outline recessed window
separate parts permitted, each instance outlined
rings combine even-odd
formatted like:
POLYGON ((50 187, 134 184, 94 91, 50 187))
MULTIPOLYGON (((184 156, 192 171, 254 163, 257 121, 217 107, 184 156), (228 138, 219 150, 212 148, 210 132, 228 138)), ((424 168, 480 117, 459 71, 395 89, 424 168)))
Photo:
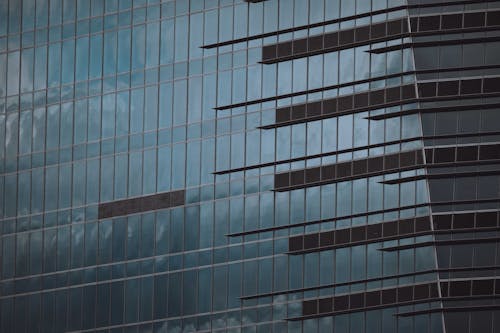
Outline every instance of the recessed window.
POLYGON ((306 106, 303 104, 299 105, 296 105, 292 107, 291 119, 293 120, 306 118, 305 117, 305 114, 306 106))
POLYGON ((472 213, 467 213, 465 214, 455 214, 453 218, 453 229, 460 229, 473 228, 474 226, 474 214, 472 213))
POLYGON ((392 304, 396 302, 396 289, 388 289, 386 290, 382 290, 382 303, 385 304, 392 304))
POLYGON ((400 99, 400 87, 394 87, 386 89, 386 101, 388 102, 392 102, 399 101, 400 99))
POLYGON ((413 298, 413 287, 409 286, 408 287, 404 287, 398 288, 398 302, 407 302, 412 300, 413 298))
POLYGON ((442 18, 442 29, 458 29, 462 27, 462 14, 453 14, 451 15, 443 15, 442 18))
POLYGON ((316 168, 307 169, 306 171, 306 183, 311 183, 320 181, 320 167, 318 167, 316 168))
POLYGON ((394 169, 399 168, 399 154, 390 154, 392 155, 387 155, 384 157, 385 163, 385 168, 386 170, 390 169, 394 169))
POLYGON ((465 28, 474 27, 480 27, 485 25, 485 13, 481 12, 477 12, 479 13, 465 13, 464 18, 464 26, 465 28))
POLYGON ((298 54, 307 52, 307 39, 303 38, 305 39, 301 39, 295 40, 293 42, 293 52, 294 54, 298 54))
POLYGON ((429 285, 425 284, 423 285, 418 285, 414 286, 414 297, 416 300, 425 299, 429 297, 429 285))
POLYGON ((488 78, 484 79, 484 85, 483 89, 485 93, 487 93, 500 92, 500 78, 488 78))
POLYGON ((406 152, 400 153, 400 167, 404 167, 411 166, 415 165, 415 152, 411 151, 410 152, 406 152))
POLYGON ((363 308, 364 306, 364 293, 357 293, 359 294, 354 294, 350 295, 350 308, 352 309, 363 308))
POLYGON ((352 30, 348 30, 340 31, 339 34, 339 44, 342 45, 350 44, 354 42, 354 30, 350 29, 352 30))
POLYGON ((363 225, 362 227, 358 227, 354 228, 351 229, 351 241, 354 242, 364 241, 366 238, 366 229, 363 225))
POLYGON ((389 237, 397 235, 398 231, 397 226, 397 222, 395 221, 390 221, 392 222, 387 222, 383 224, 383 236, 385 237, 389 237))
POLYGON ((304 248, 306 249, 310 249, 319 247, 319 235, 317 234, 306 234, 308 235, 304 235, 304 248))
POLYGON ((452 216, 450 215, 434 215, 433 217, 434 227, 435 229, 440 230, 447 230, 451 229, 452 223, 452 216))
POLYGON ((335 231, 335 244, 342 244, 349 243, 350 241, 350 230, 348 229, 340 229, 335 231))
POLYGON ((443 96, 458 95, 459 87, 459 81, 444 81, 438 83, 438 96, 443 96))
POLYGON ((481 93, 482 80, 480 79, 473 79, 471 80, 462 80, 461 82, 461 86, 460 93, 465 95, 468 94, 474 94, 481 93))
POLYGON ((436 148, 434 154, 434 163, 439 163, 454 162, 455 160, 455 150, 454 146, 449 148, 436 148))
POLYGON ((464 147, 457 147, 457 161, 470 161, 477 160, 478 152, 478 147, 474 146, 468 146, 464 147))
POLYGON ((480 148, 479 158, 480 160, 484 160, 499 159, 500 157, 500 145, 481 145, 480 148))
POLYGON ((289 251, 301 251, 303 248, 303 237, 301 236, 297 236, 289 238, 289 251))
POLYGON ((276 45, 267 45, 269 46, 264 46, 262 50, 262 60, 265 60, 276 59, 277 49, 276 45))
POLYGON ((289 173, 284 173, 280 174, 276 174, 275 177, 275 187, 279 188, 288 187, 289 185, 289 173))
POLYGON ((379 224, 368 225, 367 228, 367 239, 373 239, 380 238, 382 235, 382 224, 378 223, 379 224))
POLYGON ((290 41, 288 42, 286 42, 278 44, 278 57, 283 57, 290 56, 292 53, 292 42, 290 41))
POLYGON ((490 295, 494 294, 494 280, 474 280, 472 283, 472 295, 490 295))
POLYGON ((356 94, 354 97, 355 108, 365 107, 368 106, 368 98, 369 94, 367 93, 359 93, 361 94, 356 94))
POLYGON ((317 36, 315 36, 309 37, 308 46, 309 51, 314 51, 321 50, 323 47, 323 36, 321 35, 317 36))
POLYGON ((341 178, 351 176, 351 162, 343 162, 345 163, 341 163, 337 164, 337 178, 341 178))
POLYGON ((436 83, 434 82, 430 82, 426 83, 420 83, 418 84, 419 92, 420 97, 425 97, 423 98, 430 97, 435 97, 436 95, 436 83))
POLYGON ((365 27, 360 27, 356 28, 355 33, 355 38, 357 42, 364 41, 366 41, 370 39, 370 27, 368 26, 363 26, 365 27))
POLYGON ((378 38, 382 38, 386 36, 386 24, 385 22, 383 23, 375 24, 371 26, 371 38, 374 39, 378 38))
POLYGON ((311 117, 320 116, 322 112, 322 105, 321 101, 316 101, 318 102, 312 102, 307 104, 307 117, 311 117))
POLYGON ((412 219, 404 219, 406 220, 401 220, 399 223, 399 233, 400 235, 409 234, 414 232, 414 220, 412 219))
POLYGON ((290 107, 286 107, 284 108, 280 108, 276 110, 276 122, 285 122, 290 120, 290 113, 291 109, 290 107))
POLYGON ((380 291, 373 291, 371 292, 367 292, 366 295, 366 306, 368 307, 380 305, 380 291))
POLYGON ((321 169, 321 179, 324 180, 331 180, 335 178, 336 176, 335 170, 335 166, 333 165, 328 165, 326 166, 322 166, 321 169))
POLYGON ((308 301, 303 301, 302 307, 302 311, 304 316, 316 314, 317 312, 317 301, 315 300, 310 300, 308 301))
POLYGON ((481 213, 477 213, 476 216, 476 227, 496 227, 498 218, 497 217, 497 212, 485 212, 481 213))
POLYGON ((320 246, 322 247, 326 246, 330 246, 334 244, 335 231, 328 231, 328 232, 324 232, 320 233, 320 246))
POLYGON ((337 100, 335 99, 329 99, 331 100, 326 100, 322 102, 323 108, 323 114, 329 114, 337 112, 337 100))
POLYGON ((450 284, 450 296, 454 297, 455 296, 468 296, 470 295, 471 281, 451 281, 450 284))
POLYGON ((300 185, 304 183, 304 170, 299 170, 297 171, 293 171, 291 174, 291 184, 292 186, 296 185, 300 185))
POLYGON ((338 45, 338 32, 333 32, 335 33, 330 33, 325 35, 324 38, 324 47, 326 48, 330 48, 337 47, 338 45))
POLYGON ((343 296, 338 296, 334 297, 334 311, 340 311, 347 310, 349 305, 349 296, 347 295, 343 296))
POLYGON ((419 20, 419 31, 432 31, 439 30, 440 28, 440 16, 429 16, 425 17, 420 17, 419 20))
POLYGON ((338 100, 338 105, 339 111, 343 111, 352 109, 353 107, 353 96, 351 95, 347 96, 339 97, 338 100))
POLYGON ((488 12, 487 15, 487 25, 490 26, 496 26, 500 25, 500 11, 496 11, 492 12, 488 12))
POLYGON ((381 156, 379 157, 369 158, 368 161, 368 171, 371 172, 377 172, 383 170, 383 157, 381 156))
POLYGON ((370 105, 376 105, 383 104, 385 101, 384 97, 385 93, 385 91, 383 90, 378 90, 376 91, 371 91, 370 94, 370 105))
POLYGON ((358 175, 366 173, 367 169, 367 160, 355 160, 357 161, 353 161, 353 173, 354 175, 358 175))
POLYGON ((319 312, 322 313, 327 313, 332 312, 333 306, 333 300, 330 298, 326 298, 324 299, 320 299, 319 302, 319 312))
POLYGON ((401 33, 402 20, 398 20, 397 21, 393 21, 387 22, 387 34, 390 35, 396 35, 401 33))

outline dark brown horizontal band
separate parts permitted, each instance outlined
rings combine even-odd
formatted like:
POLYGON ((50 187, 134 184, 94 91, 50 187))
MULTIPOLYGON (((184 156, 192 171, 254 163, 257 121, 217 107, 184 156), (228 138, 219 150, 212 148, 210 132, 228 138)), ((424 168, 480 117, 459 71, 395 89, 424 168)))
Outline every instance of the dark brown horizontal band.
MULTIPOLYGON (((371 157, 310 168, 289 171, 275 174, 274 190, 280 192, 293 190, 306 187, 310 187, 387 174, 424 168, 435 168, 500 163, 500 144, 486 144, 482 145, 430 148, 425 148, 425 156, 430 158, 424 162, 422 149, 371 157)), ((471 174, 475 175, 491 173, 498 174, 497 170, 484 171, 464 172, 441 174, 428 174, 384 181, 380 183, 387 184, 396 184, 414 180, 460 176, 464 174, 471 174)))
POLYGON ((361 18, 367 17, 404 10, 423 8, 428 8, 448 6, 471 4, 495 2, 499 0, 468 0, 464 1, 451 1, 436 3, 405 5, 398 6, 364 13, 320 22, 306 25, 299 26, 261 34, 222 42, 205 45, 200 47, 207 49, 225 46, 238 43, 264 38, 306 29, 324 26, 337 23, 349 21, 361 18))
POLYGON ((425 216, 400 220, 379 223, 362 226, 294 236, 289 238, 289 252, 286 254, 295 255, 323 251, 340 248, 382 242, 404 238, 428 235, 458 233, 470 232, 475 230, 484 231, 494 231, 499 230, 499 222, 498 211, 492 212, 485 212, 439 215, 432 227, 429 216, 425 216))
POLYGON ((475 238, 461 239, 445 240, 431 241, 409 244, 401 245, 389 247, 385 247, 378 249, 379 251, 390 252, 416 248, 431 246, 437 246, 470 244, 495 243, 500 242, 500 237, 485 237, 483 238, 475 238))
POLYGON ((387 113, 374 116, 365 117, 366 119, 373 120, 382 120, 402 116, 414 114, 429 113, 440 113, 460 111, 478 110, 493 109, 500 107, 500 103, 486 103, 484 104, 477 104, 465 105, 467 104, 448 105, 440 107, 422 108, 415 108, 415 109, 396 112, 387 113))
POLYGON ((408 317, 426 314, 437 313, 442 312, 440 313, 455 312, 466 312, 489 311, 494 311, 500 309, 500 305, 475 305, 473 306, 461 306, 434 308, 423 310, 404 312, 399 312, 393 315, 400 317, 408 317))
POLYGON ((391 180, 383 181, 379 183, 387 185, 392 185, 415 181, 425 179, 440 179, 451 178, 466 177, 483 176, 500 175, 500 170, 490 170, 488 171, 480 171, 460 172, 432 174, 421 175, 409 177, 400 178, 391 180))
POLYGON ((280 291, 243 296, 239 299, 253 299, 266 297, 270 297, 288 294, 304 292, 316 290, 328 289, 338 287, 349 286, 357 284, 361 284, 380 281, 397 279, 406 277, 424 275, 436 273, 448 273, 472 271, 490 271, 500 269, 500 266, 466 267, 438 268, 413 272, 409 273, 390 275, 358 280, 352 280, 347 282, 328 284, 311 287, 291 289, 280 291))
POLYGON ((435 301, 448 301, 471 300, 490 299, 500 297, 500 279, 477 279, 468 281, 454 280, 450 280, 444 283, 439 284, 435 282, 394 287, 362 292, 339 295, 333 297, 329 297, 310 300, 304 300, 302 303, 302 317, 288 318, 288 320, 300 320, 324 316, 333 316, 350 312, 368 311, 377 308, 384 308, 397 306, 410 305, 435 301), (447 287, 445 296, 439 293, 447 287))
POLYGON ((480 66, 457 67, 422 70, 416 70, 374 77, 372 78, 332 85, 308 90, 285 94, 249 101, 228 105, 213 108, 218 111, 258 104, 277 100, 281 99, 290 98, 303 95, 316 93, 329 90, 336 89, 383 80, 410 75, 441 73, 461 71, 474 71, 500 68, 500 65, 484 65, 480 66))
POLYGON ((500 41, 500 37, 494 36, 496 37, 471 38, 465 39, 466 38, 451 40, 440 40, 424 42, 417 42, 405 43, 397 45, 392 46, 373 49, 367 51, 367 52, 376 54, 380 54, 398 50, 409 48, 429 47, 436 46, 455 45, 484 43, 500 41))
POLYGON ((347 215, 324 219, 308 221, 297 223, 284 225, 265 228, 249 230, 235 233, 226 234, 227 237, 236 237, 281 230, 318 224, 329 222, 334 222, 342 220, 381 214, 384 213, 400 211, 425 207, 434 207, 456 205, 482 204, 487 203, 500 203, 500 196, 499 198, 487 199, 463 200, 444 201, 436 202, 431 202, 412 205, 403 206, 392 208, 347 215))
MULTIPOLYGON (((468 99, 496 97, 500 96, 500 77, 489 77, 482 79, 470 79, 424 82, 418 83, 418 97, 416 97, 416 84, 398 86, 341 96, 334 98, 293 105, 276 109, 275 123, 259 127, 263 129, 270 129, 335 117, 343 115, 363 112, 390 107, 421 102, 433 102, 468 99)), ((376 121, 375 116, 367 118, 376 121)))
POLYGON ((109 218, 150 211, 160 209, 170 208, 184 205, 185 201, 185 190, 179 190, 177 191, 167 192, 146 196, 104 203, 100 203, 98 209, 98 218, 101 219, 109 218))
POLYGON ((500 135, 500 131, 491 131, 487 132, 456 134, 423 136, 391 141, 347 149, 324 153, 311 155, 284 160, 280 160, 272 162, 238 168, 224 170, 213 172, 216 175, 220 175, 267 167, 296 162, 336 155, 375 148, 382 147, 390 145, 430 139, 435 139, 460 138, 484 136, 496 135, 500 135))
POLYGON ((271 64, 326 53, 372 44, 408 37, 412 38, 439 35, 471 33, 498 30, 500 26, 500 11, 492 11, 490 12, 427 16, 411 18, 411 32, 408 26, 409 22, 408 17, 384 22, 371 24, 324 34, 311 36, 304 38, 264 46, 262 50, 262 64, 271 64), (469 23, 470 17, 475 18, 478 14, 482 14, 482 19, 469 23))

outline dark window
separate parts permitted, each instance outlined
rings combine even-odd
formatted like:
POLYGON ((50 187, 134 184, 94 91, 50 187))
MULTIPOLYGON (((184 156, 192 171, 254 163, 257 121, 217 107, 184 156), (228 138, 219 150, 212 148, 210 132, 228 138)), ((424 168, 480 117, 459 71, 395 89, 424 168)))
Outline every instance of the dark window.
POLYGON ((354 294, 350 295, 350 308, 352 309, 363 308, 364 306, 364 293, 356 293, 358 294, 354 294))
POLYGON ((472 213, 468 213, 466 214, 455 214, 453 218, 453 229, 457 229, 472 228, 474 227, 474 214, 472 213))
POLYGON ((402 99, 404 100, 411 99, 415 98, 415 86, 413 85, 406 85, 402 87, 402 99))
POLYGON ((334 297, 334 311, 340 311, 347 310, 349 305, 349 296, 347 295, 343 296, 338 296, 334 297))
POLYGON ((290 42, 286 42, 278 44, 278 57, 283 57, 290 56, 292 53, 292 41, 288 41, 290 42))
POLYGON ((412 166, 415 165, 415 152, 413 151, 409 151, 411 152, 404 152, 400 154, 400 167, 412 166))
MULTIPOLYGON (((107 218, 113 216, 113 206, 110 204, 101 204, 99 207, 98 215, 99 219, 107 218)), ((117 215, 119 214, 114 214, 117 215)))
POLYGON ((418 300, 423 299, 427 299, 429 296, 429 285, 425 284, 423 285, 418 285, 414 286, 414 299, 418 300))
POLYGON ((354 242, 364 241, 366 238, 366 228, 363 226, 359 227, 353 228, 351 230, 351 241, 354 242))
POLYGON ((185 194, 183 190, 179 191, 176 191, 170 192, 170 206, 173 207, 183 205, 185 201, 185 194))
POLYGON ((433 151, 435 150, 431 149, 425 149, 426 163, 433 163, 433 151))
POLYGON ((371 172, 375 172, 383 170, 383 158, 381 155, 380 157, 370 158, 368 160, 368 171, 371 172))
POLYGON ((354 42, 354 30, 350 29, 351 30, 346 30, 340 31, 339 36, 339 45, 343 45, 350 44, 354 42))
POLYGON ((368 225, 367 228, 367 239, 373 239, 380 238, 382 235, 382 224, 378 223, 379 224, 368 225))
POLYGON ((434 228, 437 230, 447 230, 451 229, 452 223, 452 216, 450 215, 435 215, 433 216, 434 228))
POLYGON ((335 170, 335 166, 333 165, 328 165, 326 166, 322 166, 321 169, 321 179, 324 180, 330 180, 335 179, 336 175, 335 170))
POLYGON ((291 172, 291 185, 300 185, 304 183, 304 170, 297 170, 299 171, 295 171, 291 172))
POLYGON ((485 22, 485 13, 481 12, 476 12, 478 13, 465 13, 464 20, 464 26, 465 28, 474 27, 479 27, 484 26, 485 22))
POLYGON ((385 101, 384 97, 385 93, 385 91, 383 90, 377 90, 375 91, 371 91, 370 94, 370 105, 376 105, 383 104, 385 101))
POLYGON ((343 162, 345 163, 341 163, 337 164, 337 178, 341 178, 351 176, 351 162, 343 162))
POLYGON ((290 183, 289 182, 289 173, 283 173, 281 174, 276 174, 275 177, 275 187, 278 188, 288 187, 290 183))
POLYGON ((420 83, 418 84, 419 92, 420 97, 432 97, 436 96, 436 83, 434 82, 429 82, 427 83, 420 83))
POLYGON ((311 183, 315 182, 320 181, 320 167, 316 167, 318 168, 314 168, 308 169, 306 171, 306 183, 311 183))
POLYGON ((392 222, 387 222, 383 224, 383 236, 385 237, 389 237, 397 235, 398 231, 397 230, 397 222, 395 221, 390 221, 392 222))
POLYGON ((391 87, 393 88, 388 88, 386 91, 386 101, 389 102, 399 101, 400 99, 400 87, 391 87))
POLYGON ((338 32, 333 32, 335 33, 330 33, 325 35, 324 38, 324 47, 326 48, 330 48, 337 47, 338 45, 338 32))
POLYGON ((406 287, 402 287, 398 288, 398 302, 407 302, 412 300, 413 298, 413 288, 412 286, 408 286, 406 287))
POLYGON ((410 19, 410 23, 411 31, 415 32, 416 30, 417 32, 418 22, 418 17, 411 17, 410 19))
POLYGON ((483 212, 481 213, 477 213, 476 216, 476 227, 493 227, 497 226, 497 212, 483 212))
POLYGON ((446 81, 442 82, 438 82, 438 96, 443 96, 458 95, 459 87, 459 81, 446 81))
POLYGON ((479 147, 480 151, 479 154, 479 158, 480 160, 484 160, 499 159, 500 157, 500 145, 483 145, 479 147))
POLYGON ((291 108, 289 107, 283 107, 285 108, 280 108, 276 110, 276 121, 277 123, 289 121, 290 119, 290 114, 291 108))
POLYGON ((360 27, 356 28, 355 33, 355 38, 357 42, 364 41, 366 41, 370 39, 370 27, 368 26, 363 26, 365 27, 360 27))
POLYGON ((323 114, 328 114, 337 112, 337 103, 336 99, 329 99, 331 100, 326 100, 322 102, 323 108, 323 114))
POLYGON ((386 36, 386 24, 385 22, 383 23, 375 24, 371 26, 371 38, 374 39, 378 38, 382 38, 386 36))
POLYGON ((428 216, 423 216, 425 217, 420 217, 416 218, 415 223, 415 231, 418 232, 426 231, 431 230, 430 224, 430 220, 428 216))
POLYGON ((303 301, 303 308, 302 306, 303 311, 302 311, 304 316, 316 314, 317 312, 317 301, 315 300, 310 300, 308 301, 303 301))
POLYGON ((400 235, 409 234, 414 232, 414 219, 404 219, 406 220, 401 220, 399 223, 399 233, 400 235))
POLYGON ((380 291, 373 291, 371 292, 367 292, 366 295, 366 306, 368 307, 380 305, 380 291))
POLYGON ((289 238, 289 251, 299 251, 303 249, 303 236, 297 236, 289 238))
POLYGON ((457 147, 457 161, 470 161, 477 160, 478 154, 478 148, 475 146, 470 146, 466 147, 457 147))
POLYGON ((384 157, 385 163, 385 169, 394 169, 399 168, 399 154, 390 154, 392 155, 387 155, 384 157))
POLYGON ((396 289, 389 289, 385 290, 382 290, 382 304, 392 304, 396 302, 396 289))
POLYGON ((454 297, 455 296, 469 296, 470 294, 470 289, 471 281, 450 281, 450 296, 454 297))
POLYGON ((449 291, 448 293, 449 283, 447 282, 441 282, 440 285, 441 293, 442 297, 448 297, 449 293, 449 291))
POLYGON ((350 242, 350 229, 340 229, 335 231, 335 244, 345 244, 350 242))
MULTIPOLYGON (((390 35, 396 35, 401 33, 402 20, 395 20, 397 21, 393 21, 387 22, 387 34, 390 35)), ((403 21, 404 23, 404 20, 403 21)))
POLYGON ((330 246, 334 244, 335 231, 328 231, 328 232, 324 232, 320 233, 320 246, 322 247, 326 246, 330 246))
POLYGON ((449 148, 436 148, 434 154, 434 163, 442 163, 451 162, 455 161, 455 149, 456 148, 453 147, 449 148))
POLYGON ((309 51, 314 51, 321 50, 323 47, 323 35, 318 35, 320 36, 315 36, 309 37, 308 46, 309 51))
POLYGON ((304 248, 306 249, 310 249, 319 247, 319 235, 317 234, 306 234, 308 235, 304 235, 304 248))
POLYGON ((319 312, 322 313, 327 313, 332 312, 333 306, 333 302, 332 298, 326 298, 324 299, 320 299, 319 302, 319 312))
POLYGON ((486 93, 500 92, 500 78, 485 78, 484 80, 484 84, 483 91, 486 93))
POLYGON ((481 93, 482 80, 480 79, 473 79, 471 80, 463 80, 461 81, 461 85, 460 94, 474 94, 481 93))
POLYGON ((472 281, 472 295, 490 295, 494 294, 494 280, 476 280, 472 281))
POLYGON ((424 151, 420 150, 416 152, 416 163, 417 165, 421 165, 424 164, 423 157, 423 152, 424 151))
POLYGON ((322 103, 321 101, 316 101, 318 102, 312 102, 307 104, 307 117, 312 117, 319 116, 321 115, 321 111, 322 103))
POLYGON ((363 160, 359 160, 353 161, 353 173, 354 175, 358 175, 363 174, 367 172, 367 160, 365 159, 363 160))
POLYGON ((430 284, 430 296, 431 298, 435 298, 439 297, 438 289, 437 284, 433 283, 434 284, 430 284))
POLYGON ((298 54, 307 52, 307 39, 305 38, 301 39, 295 40, 293 42, 293 52, 294 54, 298 54))
POLYGON ((496 279, 495 282, 495 294, 498 295, 500 294, 500 279, 496 279))
POLYGON ((495 26, 500 25, 500 11, 496 11, 492 12, 488 12, 487 15, 487 25, 490 26, 495 26))
POLYGON ((347 96, 343 96, 338 98, 338 105, 339 111, 343 111, 352 109, 353 107, 353 96, 351 95, 347 96))
POLYGON ((419 18, 419 31, 430 31, 439 30, 440 28, 440 16, 425 16, 419 18))
POLYGON ((462 14, 453 14, 451 15, 446 15, 442 16, 442 29, 458 29, 462 27, 462 14))
POLYGON ((369 94, 367 93, 359 93, 361 94, 357 94, 354 96, 354 100, 355 108, 365 107, 368 106, 368 98, 369 94))
POLYGON ((276 58, 277 50, 276 45, 266 45, 268 46, 264 46, 262 50, 262 60, 267 60, 274 59, 276 58))
POLYGON ((293 120, 305 118, 305 109, 306 109, 304 104, 300 104, 302 105, 296 105, 292 107, 292 115, 291 119, 293 119, 293 120))

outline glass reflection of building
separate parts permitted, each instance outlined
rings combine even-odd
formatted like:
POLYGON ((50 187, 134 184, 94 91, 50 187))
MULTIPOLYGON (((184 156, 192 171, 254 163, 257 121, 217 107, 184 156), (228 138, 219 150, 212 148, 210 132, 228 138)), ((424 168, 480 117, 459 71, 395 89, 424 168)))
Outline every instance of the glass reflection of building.
POLYGON ((500 1, 374 0, 276 0, 260 1, 224 0, 0 0, 0 140, 4 148, 0 150, 0 332, 291 332, 382 333, 498 332, 500 328, 500 255, 498 214, 500 195, 500 1))

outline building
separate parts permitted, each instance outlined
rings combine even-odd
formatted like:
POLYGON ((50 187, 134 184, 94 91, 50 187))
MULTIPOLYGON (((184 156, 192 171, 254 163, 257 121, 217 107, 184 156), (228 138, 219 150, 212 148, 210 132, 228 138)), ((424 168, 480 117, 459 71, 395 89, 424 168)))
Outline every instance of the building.
POLYGON ((0 140, 4 148, 0 150, 0 332, 14 332, 180 332, 491 333, 500 331, 500 244, 500 1, 436 0, 174 0, 4 0, 0 2, 0 140))

